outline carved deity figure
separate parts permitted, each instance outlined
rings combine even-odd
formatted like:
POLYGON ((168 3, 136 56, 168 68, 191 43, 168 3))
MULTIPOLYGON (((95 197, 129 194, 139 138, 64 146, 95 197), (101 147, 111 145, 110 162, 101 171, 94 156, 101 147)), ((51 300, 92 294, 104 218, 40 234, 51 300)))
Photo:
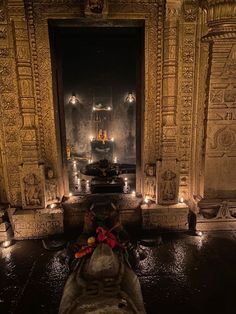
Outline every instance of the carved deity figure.
POLYGON ((145 194, 150 197, 153 198, 155 198, 155 193, 156 195, 155 189, 156 191, 155 181, 155 177, 147 177, 145 180, 145 194))
POLYGON ((101 14, 103 10, 104 4, 104 0, 89 0, 89 7, 91 12, 97 14, 101 14))
POLYGON ((165 201, 172 201, 175 199, 176 195, 176 174, 170 170, 166 170, 162 175, 161 191, 162 199, 165 201))
POLYGON ((35 174, 31 173, 24 177, 23 181, 25 185, 25 197, 26 205, 41 205, 42 203, 42 192, 41 188, 40 181, 35 174))
POLYGON ((53 201, 57 200, 57 181, 54 177, 54 173, 52 169, 50 168, 47 169, 46 178, 46 192, 47 202, 53 201))
POLYGON ((150 177, 151 176, 155 176, 156 172, 156 169, 155 164, 146 164, 145 169, 146 176, 150 177))

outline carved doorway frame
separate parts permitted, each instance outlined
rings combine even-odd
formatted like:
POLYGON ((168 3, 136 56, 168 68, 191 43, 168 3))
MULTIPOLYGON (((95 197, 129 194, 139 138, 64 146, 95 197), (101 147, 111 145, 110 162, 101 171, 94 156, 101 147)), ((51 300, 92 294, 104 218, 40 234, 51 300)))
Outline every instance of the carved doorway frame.
MULTIPOLYGON (((60 141, 58 137, 58 131, 57 110, 55 104, 55 98, 53 94, 52 63, 50 50, 49 29, 48 20, 75 20, 80 23, 85 23, 94 22, 94 18, 84 16, 81 1, 69 0, 60 0, 54 1, 46 0, 42 1, 34 0, 25 0, 33 61, 33 66, 35 82, 35 99, 38 106, 38 114, 41 156, 45 164, 53 165, 60 183, 64 181, 64 185, 60 187, 63 194, 68 193, 63 177, 63 170, 61 154, 60 141)), ((144 185, 144 175, 145 165, 151 163, 155 164, 156 160, 160 158, 161 128, 161 102, 162 80, 163 36, 165 9, 163 0, 146 0, 141 1, 137 0, 116 0, 114 1, 109 1, 109 13, 105 16, 101 17, 101 21, 108 23, 113 20, 138 20, 143 21, 144 27, 144 89, 142 114, 143 118, 141 122, 141 136, 140 163, 137 167, 136 176, 136 191, 143 193, 144 185)))

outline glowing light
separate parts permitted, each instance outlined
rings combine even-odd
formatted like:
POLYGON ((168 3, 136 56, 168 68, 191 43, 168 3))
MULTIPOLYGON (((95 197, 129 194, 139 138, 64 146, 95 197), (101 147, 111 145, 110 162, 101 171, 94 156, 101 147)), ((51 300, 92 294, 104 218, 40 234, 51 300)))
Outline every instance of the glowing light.
POLYGON ((69 197, 73 196, 72 195, 71 191, 69 194, 69 197))
POLYGON ((135 97, 133 93, 131 92, 129 92, 127 97, 126 98, 126 102, 133 103, 135 101, 135 97))
POLYGON ((3 248, 6 248, 10 246, 12 242, 11 240, 7 240, 3 242, 1 243, 3 244, 1 244, 3 248))
POLYGON ((137 193, 133 190, 131 194, 132 194, 133 198, 136 194, 137 193))
POLYGON ((144 203, 148 204, 149 202, 149 201, 148 197, 145 197, 144 202, 144 203))
POLYGON ((75 105, 77 103, 79 103, 79 99, 74 95, 72 95, 69 99, 69 103, 75 105))
POLYGON ((107 109, 110 111, 111 109, 110 105, 107 109))
POLYGON ((117 157, 114 157, 114 163, 117 163, 117 157))
POLYGON ((93 141, 93 137, 91 136, 89 137, 90 141, 93 141))
POLYGON ((126 181, 129 179, 126 177, 123 179, 126 181))
POLYGON ((94 107, 91 109, 94 111, 97 109, 94 107))
POLYGON ((85 181, 88 183, 86 184, 89 184, 89 180, 85 181))
POLYGON ((196 234, 201 237, 202 237, 203 233, 201 231, 197 231, 196 234))
POLYGON ((50 207, 52 209, 56 207, 56 204, 51 204, 50 207))
POLYGON ((111 139, 112 143, 114 140, 113 136, 111 139))
POLYGON ((182 197, 180 197, 180 203, 184 203, 184 198, 182 197))

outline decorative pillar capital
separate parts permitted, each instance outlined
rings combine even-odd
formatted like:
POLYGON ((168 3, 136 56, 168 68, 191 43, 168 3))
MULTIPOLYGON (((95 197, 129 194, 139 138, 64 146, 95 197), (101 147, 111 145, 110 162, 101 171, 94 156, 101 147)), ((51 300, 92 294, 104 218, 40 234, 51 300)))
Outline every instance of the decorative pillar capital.
POLYGON ((202 8, 206 10, 207 14, 207 22, 209 29, 208 34, 202 38, 206 41, 209 40, 227 38, 236 38, 236 18, 235 20, 236 12, 236 4, 235 0, 206 0, 202 2, 202 8))

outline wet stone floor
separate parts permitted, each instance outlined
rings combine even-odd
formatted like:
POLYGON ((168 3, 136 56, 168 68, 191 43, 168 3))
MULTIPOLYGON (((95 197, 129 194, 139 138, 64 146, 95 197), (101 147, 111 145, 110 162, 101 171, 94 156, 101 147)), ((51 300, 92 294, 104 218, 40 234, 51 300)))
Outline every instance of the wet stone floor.
MULTIPOLYGON (((137 265, 135 270, 140 280, 146 309, 148 314, 184 313, 212 313, 231 314, 236 313, 235 306, 236 282, 236 232, 205 232, 202 237, 183 234, 164 234, 154 242, 144 241, 139 242, 139 251, 142 259, 137 265)), ((9 248, 0 248, 0 314, 14 313, 18 314, 25 313, 37 314, 42 313, 46 314, 57 313, 64 285, 69 272, 59 257, 60 252, 45 250, 41 240, 29 240, 25 241, 19 241, 9 248)))

